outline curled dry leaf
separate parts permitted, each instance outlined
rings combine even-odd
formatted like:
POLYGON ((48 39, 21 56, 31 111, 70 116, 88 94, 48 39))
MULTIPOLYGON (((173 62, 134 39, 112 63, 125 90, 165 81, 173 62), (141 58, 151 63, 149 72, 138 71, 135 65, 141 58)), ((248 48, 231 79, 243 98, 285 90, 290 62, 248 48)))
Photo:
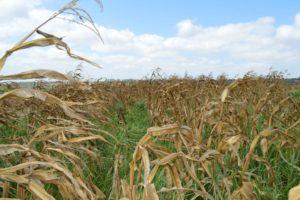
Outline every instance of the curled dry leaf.
POLYGON ((263 138, 260 142, 261 149, 264 157, 265 157, 268 150, 268 142, 266 138, 263 138))
POLYGON ((147 184, 146 187, 146 199, 149 200, 159 200, 159 198, 155 188, 154 184, 147 184))
POLYGON ((65 80, 74 81, 74 79, 70 76, 57 72, 53 70, 45 70, 41 69, 39 70, 33 70, 24 72, 17 74, 2 76, 0 76, 0 80, 4 80, 27 79, 34 79, 47 78, 59 80, 65 80))
POLYGON ((232 196, 232 200, 253 200, 257 199, 257 195, 255 194, 254 189, 251 182, 243 182, 241 187, 237 190, 233 192, 232 196))
POLYGON ((48 37, 36 39, 30 41, 26 41, 20 44, 18 44, 6 52, 0 60, 0 71, 1 71, 8 57, 15 52, 20 50, 29 48, 34 47, 39 47, 56 46, 58 49, 66 51, 69 56, 75 59, 84 61, 94 66, 99 67, 101 67, 96 63, 91 61, 85 58, 72 53, 70 48, 69 47, 66 43, 62 41, 62 39, 55 36, 50 36, 52 37, 48 37))
POLYGON ((99 140, 103 141, 107 143, 109 142, 103 137, 99 135, 94 135, 92 136, 82 137, 78 137, 67 140, 67 142, 74 143, 79 143, 84 141, 99 140))
POLYGON ((67 103, 56 97, 46 92, 38 91, 40 90, 28 89, 16 89, 5 93, 0 96, 0 101, 6 99, 13 97, 17 97, 22 99, 35 98, 40 100, 46 103, 50 104, 54 104, 59 106, 64 112, 68 117, 82 121, 90 123, 90 122, 80 115, 75 112, 74 110, 69 107, 67 103))
POLYGON ((15 153, 16 152, 20 152, 27 151, 27 148, 21 145, 17 144, 0 144, 0 156, 4 156, 15 153))
POLYGON ((230 90, 226 87, 223 91, 221 95, 221 101, 224 102, 225 102, 226 99, 228 95, 229 91, 230 90))
POLYGON ((300 183, 299 185, 294 187, 289 190, 288 199, 289 200, 300 200, 300 183))
POLYGON ((34 180, 30 180, 28 184, 28 188, 34 195, 40 199, 45 200, 55 200, 55 198, 45 191, 47 190, 44 189, 44 185, 40 182, 33 179, 34 180))

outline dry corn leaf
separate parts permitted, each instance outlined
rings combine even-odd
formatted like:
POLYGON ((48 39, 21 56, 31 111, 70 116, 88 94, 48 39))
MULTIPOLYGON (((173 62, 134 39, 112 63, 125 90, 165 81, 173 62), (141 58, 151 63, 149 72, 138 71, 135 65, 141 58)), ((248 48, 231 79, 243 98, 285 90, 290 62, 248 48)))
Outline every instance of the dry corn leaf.
POLYGON ((237 190, 233 192, 232 196, 233 200, 253 200, 257 199, 257 197, 254 191, 254 189, 251 182, 243 182, 241 187, 237 190))
MULTIPOLYGON (((72 184, 72 187, 75 188, 77 196, 83 199, 88 199, 87 196, 86 190, 82 190, 87 187, 82 183, 78 181, 68 169, 57 163, 52 162, 32 161, 28 161, 30 162, 26 162, 10 167, 4 168, 0 168, 0 172, 1 176, 3 174, 5 175, 13 173, 20 170, 26 169, 29 167, 38 167, 36 166, 52 168, 63 174, 72 184)), ((35 186, 33 182, 33 187, 35 186)))
POLYGON ((294 187, 289 190, 288 199, 289 200, 300 200, 300 183, 299 185, 294 187))
POLYGON ((224 102, 225 102, 226 99, 228 95, 229 91, 230 90, 226 87, 223 91, 221 95, 221 101, 224 102))
POLYGON ((266 137, 271 136, 273 132, 273 130, 269 128, 266 129, 260 132, 260 134, 261 136, 266 137))
POLYGON ((152 182, 159 168, 159 165, 155 165, 153 169, 151 171, 148 177, 148 178, 147 182, 150 183, 152 182))
POLYGON ((11 97, 16 97, 24 99, 33 98, 35 98, 50 104, 55 104, 62 108, 64 112, 68 117, 82 121, 90 123, 89 121, 85 119, 80 115, 78 114, 72 109, 66 103, 60 99, 46 92, 38 91, 40 90, 28 89, 16 89, 5 93, 0 96, 0 101, 11 97))
POLYGON ((159 200, 159 198, 155 188, 154 184, 147 184, 146 187, 146 200, 159 200))
POLYGON ((74 80, 71 76, 65 75, 61 73, 57 72, 53 70, 46 70, 40 69, 38 70, 33 70, 20 73, 11 75, 1 76, 0 75, 0 80, 5 80, 24 79, 34 79, 47 78, 59 80, 65 80, 74 81, 74 80))
POLYGON ((162 165, 171 164, 170 162, 182 154, 180 153, 173 153, 171 154, 170 154, 154 162, 154 163, 158 165, 162 165))
POLYGON ((172 168, 171 172, 172 171, 171 175, 172 174, 173 181, 175 186, 179 189, 178 192, 178 199, 183 200, 184 198, 184 192, 183 194, 180 190, 182 187, 182 183, 177 169, 174 165, 170 167, 172 168))
POLYGON ((256 146, 259 141, 260 137, 260 135, 256 135, 258 136, 255 136, 251 143, 250 148, 245 158, 243 166, 243 172, 247 171, 250 163, 250 161, 256 146))
POLYGON ((3 156, 14 153, 14 152, 18 152, 27 151, 27 147, 26 149, 24 146, 17 144, 0 144, 0 156, 3 156))
POLYGON ((263 138, 260 142, 260 146, 264 157, 265 157, 268 150, 268 142, 266 138, 263 138))
POLYGON ((170 134, 174 134, 178 132, 179 130, 179 126, 176 124, 169 124, 171 125, 167 125, 160 127, 152 127, 147 130, 147 133, 152 136, 161 136, 170 134))
POLYGON ((23 199, 17 198, 0 198, 0 200, 21 200, 23 199))
POLYGON ((68 157, 77 163, 77 164, 81 163, 81 158, 76 155, 73 153, 69 151, 58 148, 55 148, 47 147, 46 150, 56 152, 61 154, 67 157, 68 157))
POLYGON ((42 200, 55 200, 55 198, 45 191, 47 190, 44 189, 44 185, 43 185, 38 181, 37 183, 37 181, 33 179, 34 180, 30 180, 28 184, 28 189, 37 197, 42 200))
POLYGON ((142 159, 144 170, 144 184, 147 185, 148 183, 148 178, 150 174, 150 161, 148 152, 145 148, 141 147, 140 148, 142 152, 142 159))
POLYGON ((60 181, 60 176, 54 171, 56 170, 49 170, 41 169, 37 169, 32 172, 31 177, 35 178, 42 181, 42 182, 49 183, 57 183, 57 181, 60 181))
POLYGON ((7 197, 9 196, 10 184, 9 182, 5 181, 3 184, 2 189, 3 187, 2 197, 6 198, 7 197))
POLYGON ((13 182, 20 184, 28 184, 29 181, 28 176, 29 175, 19 175, 11 173, 12 174, 0 174, 0 177, 1 179, 13 182))
POLYGON ((99 140, 103 141, 107 143, 109 143, 105 138, 99 135, 94 135, 92 136, 82 137, 72 138, 68 140, 67 141, 67 142, 74 143, 79 143, 84 141, 99 140))
POLYGON ((11 49, 6 52, 0 60, 0 71, 1 71, 8 57, 13 53, 20 50, 29 48, 34 47, 45 47, 53 45, 57 47, 57 48, 61 50, 65 50, 69 56, 75 59, 81 60, 86 62, 97 67, 101 67, 98 64, 87 59, 72 53, 71 50, 66 43, 61 40, 60 38, 53 36, 51 37, 41 38, 32 40, 30 41, 26 41, 22 43, 18 44, 11 49))
POLYGON ((121 190, 121 183, 119 173, 119 167, 120 157, 120 153, 117 153, 115 156, 114 164, 113 181, 109 198, 108 199, 110 200, 115 199, 119 199, 120 194, 119 194, 121 190))

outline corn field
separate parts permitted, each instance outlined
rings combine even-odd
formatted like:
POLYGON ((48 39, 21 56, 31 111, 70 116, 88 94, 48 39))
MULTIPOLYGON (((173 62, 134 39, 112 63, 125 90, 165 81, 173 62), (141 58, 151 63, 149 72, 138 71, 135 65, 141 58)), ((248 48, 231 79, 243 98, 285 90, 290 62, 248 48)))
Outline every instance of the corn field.
MULTIPOLYGON (((281 74, 275 72, 265 76, 259 76, 249 73, 242 78, 231 80, 223 76, 216 78, 204 76, 193 78, 164 77, 155 72, 149 77, 143 80, 121 81, 106 81, 84 82, 76 76, 65 75, 55 71, 40 69, 11 75, 1 75, 0 80, 55 79, 54 83, 39 81, 31 88, 25 88, 18 84, 1 82, 0 107, 0 198, 5 199, 40 199, 44 200, 61 199, 71 200, 76 199, 120 199, 124 200, 193 199, 213 200, 218 199, 244 200, 265 199, 300 199, 300 98, 289 92, 300 86, 287 83, 281 74), (145 124, 138 131, 130 126, 133 117, 135 124, 145 124), (127 113, 132 107, 137 107, 135 117, 127 113)), ((7 51, 0 60, 0 71, 4 67, 8 57, 13 57, 14 52, 35 47, 41 48, 51 46, 63 51, 70 57, 99 67, 97 63, 73 53, 69 46, 60 38, 40 30, 46 23, 62 13, 72 12, 90 22, 92 30, 100 37, 89 15, 77 8, 77 1, 71 1, 41 25, 7 51), (41 38, 29 39, 35 34, 41 38)))

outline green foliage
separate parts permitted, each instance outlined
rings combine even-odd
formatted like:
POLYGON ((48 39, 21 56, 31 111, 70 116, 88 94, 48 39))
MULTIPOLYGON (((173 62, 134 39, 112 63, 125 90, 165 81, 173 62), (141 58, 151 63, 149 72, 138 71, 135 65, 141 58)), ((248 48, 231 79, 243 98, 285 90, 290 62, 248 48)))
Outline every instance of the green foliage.
POLYGON ((300 99, 300 89, 294 89, 296 90, 292 90, 291 93, 293 96, 300 99))
POLYGON ((111 111, 111 115, 110 122, 105 125, 95 122, 99 127, 99 128, 107 131, 113 134, 117 138, 118 142, 111 140, 114 145, 105 144, 98 147, 101 153, 101 169, 95 168, 93 174, 95 175, 94 180, 99 187, 104 192, 106 196, 109 196, 113 180, 114 168, 114 160, 116 154, 120 154, 119 171, 119 175, 121 179, 128 179, 129 173, 129 164, 132 159, 132 155, 137 142, 141 139, 146 132, 148 127, 150 127, 150 117, 147 109, 144 102, 141 101, 136 103, 131 107, 125 109, 123 104, 119 101, 111 111), (124 120, 120 116, 120 112, 124 112, 124 120))
POLYGON ((23 118, 16 122, 6 125, 0 125, 0 143, 3 144, 9 143, 15 139, 15 138, 25 136, 27 135, 27 126, 28 122, 27 118, 23 118))

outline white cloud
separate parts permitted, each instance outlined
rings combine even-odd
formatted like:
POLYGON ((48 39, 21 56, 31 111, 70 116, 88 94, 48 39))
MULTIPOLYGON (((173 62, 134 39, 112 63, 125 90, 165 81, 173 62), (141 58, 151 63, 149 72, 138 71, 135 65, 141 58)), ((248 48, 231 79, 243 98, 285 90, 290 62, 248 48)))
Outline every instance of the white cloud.
MULTIPOLYGON (((294 76, 300 76, 300 56, 300 13, 295 16, 294 23, 277 26, 273 17, 265 17, 246 23, 227 24, 220 26, 205 27, 197 24, 190 20, 184 20, 177 23, 177 33, 171 37, 166 37, 154 34, 136 34, 129 29, 119 30, 98 25, 105 44, 103 45, 97 37, 86 29, 75 24, 71 24, 65 21, 57 20, 43 29, 58 36, 67 36, 63 39, 68 42, 73 49, 88 57, 93 59, 102 65, 103 69, 99 70, 87 65, 84 70, 87 78, 98 78, 102 77, 115 78, 140 78, 149 73, 156 67, 161 67, 165 73, 182 75, 187 72, 193 75, 207 74, 211 72, 216 74, 226 73, 230 75, 243 74, 251 70, 261 73, 267 73, 271 66, 275 69, 282 70, 287 69, 294 76)), ((34 0, 29 3, 19 0, 1 0, 0 7, 6 7, 5 12, 0 13, 0 49, 2 53, 23 35, 40 23, 53 12, 43 7, 42 0, 34 0)), ((16 53, 8 61, 2 73, 9 74, 36 68, 48 68, 66 72, 74 69, 79 62, 70 59, 62 52, 54 48, 34 49, 16 53)))
POLYGON ((1 21, 7 20, 11 19, 13 13, 13 17, 15 18, 20 17, 28 17, 28 11, 41 4, 41 1, 39 0, 21 1, 23 0, 1 0, 0 5, 1 5, 0 20, 1 21))
POLYGON ((278 39, 284 41, 292 43, 300 41, 300 13, 299 13, 295 16, 295 20, 294 24, 290 25, 283 25, 279 27, 278 27, 277 31, 277 35, 276 35, 278 39))

